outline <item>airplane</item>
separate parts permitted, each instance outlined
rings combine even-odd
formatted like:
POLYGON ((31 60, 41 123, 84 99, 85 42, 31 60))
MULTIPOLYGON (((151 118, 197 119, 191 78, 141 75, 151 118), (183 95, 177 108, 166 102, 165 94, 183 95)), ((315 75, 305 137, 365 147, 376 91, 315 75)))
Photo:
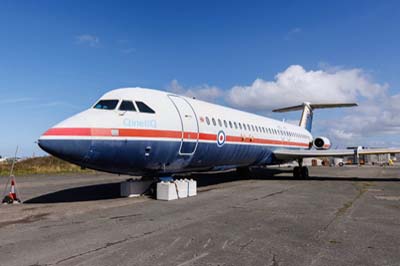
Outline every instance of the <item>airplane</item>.
POLYGON ((116 89, 105 93, 92 107, 65 120, 46 131, 38 140, 38 145, 49 154, 86 168, 118 174, 137 175, 144 177, 160 177, 183 173, 222 170, 234 168, 242 172, 247 172, 250 167, 270 165, 293 161, 297 161, 299 166, 293 168, 293 177, 306 179, 309 175, 307 166, 303 166, 303 159, 309 157, 338 157, 352 155, 387 153, 400 153, 400 149, 330 150, 331 142, 327 137, 319 136, 313 137, 311 133, 314 109, 358 106, 354 103, 313 104, 306 102, 300 105, 273 110, 277 112, 285 112, 302 110, 301 118, 298 126, 258 115, 163 91, 136 87, 116 89))

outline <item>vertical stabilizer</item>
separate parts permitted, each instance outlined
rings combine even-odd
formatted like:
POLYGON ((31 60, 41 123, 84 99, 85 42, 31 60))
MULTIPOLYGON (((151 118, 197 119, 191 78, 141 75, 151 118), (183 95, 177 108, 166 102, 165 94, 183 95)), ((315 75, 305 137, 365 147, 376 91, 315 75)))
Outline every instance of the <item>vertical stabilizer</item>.
POLYGON ((312 126, 313 114, 313 110, 309 103, 308 102, 304 102, 303 105, 303 110, 301 118, 299 122, 299 126, 304 128, 311 132, 312 126))
POLYGON ((282 108, 273 110, 273 112, 287 112, 294 111, 303 110, 301 118, 299 124, 299 126, 304 128, 311 132, 312 126, 313 114, 313 110, 316 109, 335 108, 346 107, 350 107, 357 106, 357 104, 355 103, 343 103, 321 104, 311 104, 308 102, 304 102, 304 103, 300 105, 282 108))

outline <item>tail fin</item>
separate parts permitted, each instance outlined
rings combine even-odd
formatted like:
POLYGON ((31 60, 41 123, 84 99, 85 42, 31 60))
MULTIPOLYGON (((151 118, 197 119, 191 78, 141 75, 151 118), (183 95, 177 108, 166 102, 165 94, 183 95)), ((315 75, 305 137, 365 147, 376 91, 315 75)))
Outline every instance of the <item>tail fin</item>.
POLYGON ((308 102, 304 102, 304 103, 300 105, 282 108, 273 110, 273 112, 287 112, 294 111, 303 110, 301 118, 299 124, 299 126, 304 128, 311 132, 312 127, 313 111, 314 109, 335 108, 346 107, 350 107, 357 106, 357 104, 355 103, 344 103, 322 104, 311 104, 308 102))

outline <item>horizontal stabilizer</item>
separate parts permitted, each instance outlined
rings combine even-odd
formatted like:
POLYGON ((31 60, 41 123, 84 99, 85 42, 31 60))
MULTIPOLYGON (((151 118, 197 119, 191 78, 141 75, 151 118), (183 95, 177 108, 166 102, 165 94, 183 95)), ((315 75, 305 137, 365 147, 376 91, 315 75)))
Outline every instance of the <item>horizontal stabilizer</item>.
POLYGON ((301 118, 299 122, 299 126, 304 128, 311 132, 313 116, 313 110, 316 109, 331 108, 350 107, 357 106, 357 104, 355 103, 336 103, 316 104, 312 104, 308 102, 304 102, 300 105, 292 106, 273 110, 273 112, 282 112, 280 113, 294 111, 303 110, 301 118))
POLYGON ((293 106, 282 108, 276 109, 272 111, 275 112, 286 112, 302 110, 304 109, 304 105, 307 104, 312 110, 316 109, 335 108, 346 107, 350 107, 359 106, 355 103, 338 103, 318 104, 310 104, 304 103, 304 104, 293 106))

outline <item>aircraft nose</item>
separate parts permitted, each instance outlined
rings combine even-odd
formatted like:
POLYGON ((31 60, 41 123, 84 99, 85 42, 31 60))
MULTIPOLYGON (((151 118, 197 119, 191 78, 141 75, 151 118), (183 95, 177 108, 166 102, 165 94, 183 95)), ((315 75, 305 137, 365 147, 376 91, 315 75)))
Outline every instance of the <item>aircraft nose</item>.
POLYGON ((52 155, 67 161, 77 164, 81 165, 87 155, 91 145, 91 141, 82 139, 78 140, 64 135, 63 136, 62 129, 52 128, 47 131, 39 138, 38 143, 39 147, 48 153, 52 155))

